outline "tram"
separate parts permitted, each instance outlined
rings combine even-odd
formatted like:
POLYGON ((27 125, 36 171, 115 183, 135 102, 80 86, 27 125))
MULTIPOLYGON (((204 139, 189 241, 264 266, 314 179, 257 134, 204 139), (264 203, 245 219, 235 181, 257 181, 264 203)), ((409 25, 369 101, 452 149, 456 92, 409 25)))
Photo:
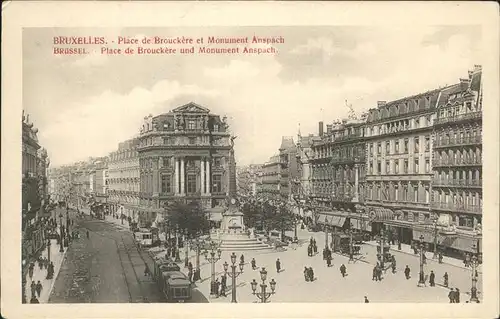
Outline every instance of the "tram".
POLYGON ((192 285, 187 276, 180 271, 180 267, 170 259, 163 257, 154 258, 154 268, 153 277, 159 288, 166 297, 167 302, 184 302, 190 300, 192 297, 192 285))

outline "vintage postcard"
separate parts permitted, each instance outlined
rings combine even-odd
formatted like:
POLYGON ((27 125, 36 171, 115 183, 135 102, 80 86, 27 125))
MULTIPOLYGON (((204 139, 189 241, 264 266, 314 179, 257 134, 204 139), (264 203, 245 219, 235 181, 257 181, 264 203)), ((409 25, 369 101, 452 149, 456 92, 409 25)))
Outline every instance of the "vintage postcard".
POLYGON ((498 220, 498 118, 499 114, 498 7, 491 3, 371 3, 163 2, 54 3, 7 3, 3 9, 2 119, 2 315, 8 318, 175 317, 449 317, 488 318, 498 316, 498 220))

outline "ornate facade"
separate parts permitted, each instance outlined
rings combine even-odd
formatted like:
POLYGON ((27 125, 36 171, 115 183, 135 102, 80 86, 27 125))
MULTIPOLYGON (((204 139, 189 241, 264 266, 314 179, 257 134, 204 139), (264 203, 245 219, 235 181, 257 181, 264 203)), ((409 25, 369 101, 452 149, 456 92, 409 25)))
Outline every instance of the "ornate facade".
POLYGON ((336 227, 342 228, 345 224, 350 225, 359 229, 366 230, 366 225, 363 208, 359 204, 364 203, 365 165, 366 161, 365 154, 364 132, 363 128, 364 120, 353 117, 346 120, 336 121, 327 127, 326 133, 323 133, 323 125, 321 121, 319 132, 320 140, 314 142, 312 146, 313 153, 312 164, 312 196, 316 201, 323 208, 324 212, 320 213, 318 222, 336 227))
POLYGON ((136 138, 126 141, 119 144, 118 149, 109 155, 108 172, 108 191, 110 207, 110 212, 115 213, 122 214, 135 220, 139 210, 140 174, 139 154, 137 148, 140 141, 136 138))
POLYGON ((200 200, 206 209, 225 204, 226 197, 237 190, 230 190, 236 185, 235 176, 231 179, 230 174, 235 169, 231 167, 231 152, 233 140, 230 135, 225 117, 221 119, 219 115, 211 114, 209 109, 194 103, 189 103, 164 114, 145 117, 140 133, 138 146, 140 175, 139 200, 142 212, 138 222, 152 221, 158 213, 164 212, 164 208, 168 201, 183 197, 187 200, 200 200))
POLYGON ((459 83, 443 89, 438 106, 433 135, 433 149, 432 210, 436 217, 441 231, 437 241, 439 245, 446 245, 456 250, 471 251, 474 244, 480 252, 483 197, 482 192, 482 99, 481 66, 477 65, 474 70, 470 70, 467 78, 461 79, 459 83))

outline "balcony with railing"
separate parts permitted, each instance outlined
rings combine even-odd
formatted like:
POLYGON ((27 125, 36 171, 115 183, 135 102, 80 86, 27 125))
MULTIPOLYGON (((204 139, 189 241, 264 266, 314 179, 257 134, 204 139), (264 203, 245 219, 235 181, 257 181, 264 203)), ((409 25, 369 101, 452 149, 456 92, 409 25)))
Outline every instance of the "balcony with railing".
POLYGON ((470 213, 481 214, 482 212, 482 205, 468 205, 464 203, 447 203, 437 202, 433 201, 432 203, 431 201, 431 208, 435 210, 443 210, 452 212, 465 213, 470 213))
POLYGON ((482 111, 475 111, 477 112, 466 113, 448 117, 438 117, 434 122, 435 125, 439 125, 449 123, 465 121, 469 121, 478 120, 482 119, 482 111))
POLYGON ((362 155, 352 156, 333 156, 330 161, 330 164, 339 164, 358 163, 365 162, 366 159, 365 154, 360 154, 362 155))
POLYGON ((482 144, 482 136, 478 135, 479 136, 472 136, 455 138, 443 139, 434 141, 433 146, 435 148, 449 147, 456 146, 460 146, 473 145, 482 144))
POLYGON ((469 166, 481 166, 482 164, 482 159, 483 158, 479 157, 478 158, 458 159, 434 159, 432 162, 433 167, 438 167, 469 166))
POLYGON ((482 186, 482 179, 472 179, 474 180, 466 179, 446 179, 434 178, 433 177, 432 182, 433 187, 454 187, 481 188, 482 186))

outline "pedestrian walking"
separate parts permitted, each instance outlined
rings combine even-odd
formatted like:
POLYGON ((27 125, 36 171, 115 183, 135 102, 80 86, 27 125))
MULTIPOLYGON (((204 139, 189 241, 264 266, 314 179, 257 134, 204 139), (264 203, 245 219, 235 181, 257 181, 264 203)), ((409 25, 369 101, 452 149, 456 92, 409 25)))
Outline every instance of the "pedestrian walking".
POLYGON ((36 290, 38 297, 39 299, 41 294, 42 288, 43 288, 41 283, 39 279, 36 285, 36 290))
MULTIPOLYGON (((221 281, 220 288, 220 290, 219 295, 225 297, 226 297, 226 292, 225 294, 226 288, 222 281, 221 281)), ((222 276, 221 279, 222 280, 222 276)))
POLYGON ((410 269, 408 265, 406 265, 405 270, 404 269, 405 276, 407 280, 410 279, 410 269))
POLYGON ((224 289, 225 291, 227 287, 227 276, 225 273, 222 277, 221 275, 221 285, 224 289))
POLYGON ((144 271, 144 276, 149 277, 150 274, 149 269, 146 264, 144 271))
POLYGON ((433 271, 432 270, 429 276, 429 283, 431 287, 434 287, 435 285, 435 275, 433 271))
POLYGON ((327 260, 327 267, 331 267, 332 256, 331 258, 331 256, 327 256, 326 262, 327 260))
POLYGON ((91 238, 90 237, 90 234, 88 230, 86 231, 87 239, 91 238))
POLYGON ((345 277, 346 273, 346 267, 343 263, 340 268, 340 271, 342 275, 342 277, 345 277))
POLYGON ((444 287, 448 287, 448 275, 446 271, 443 277, 444 283, 443 282, 444 287))
POLYGON ((310 244, 307 249, 308 249, 308 256, 311 257, 312 255, 312 250, 313 252, 312 245, 313 244, 310 244))
POLYGON ((380 266, 378 267, 377 268, 377 277, 378 281, 381 281, 382 279, 382 267, 380 266))
POLYGON ((450 288, 449 295, 448 293, 449 303, 455 303, 455 293, 453 288, 450 288))
POLYGON ((188 271, 188 277, 190 282, 192 283, 193 282, 192 278, 193 280, 193 273, 192 269, 188 271))
POLYGON ((34 264, 32 263, 30 263, 29 268, 29 275, 30 279, 32 279, 34 270, 34 264))
POLYGON ((30 303, 33 304, 39 304, 39 300, 35 297, 37 296, 32 296, 31 300, 30 298, 30 303))
POLYGON ((309 267, 309 277, 311 282, 315 280, 313 268, 311 267, 309 267))
POLYGON ((312 248, 314 241, 313 237, 312 236, 310 239, 310 245, 312 248))
POLYGON ((304 271, 303 272, 305 281, 308 282, 309 280, 309 269, 306 267, 304 267, 304 271))
POLYGON ((369 301, 367 297, 368 296, 364 296, 364 303, 369 303, 369 301))
POLYGON ((188 270, 191 271, 193 270, 193 267, 192 262, 189 262, 188 265, 188 270))
POLYGON ((317 248, 316 241, 314 241, 313 250, 314 254, 317 254, 318 250, 317 248))
POLYGON ((215 283, 214 288, 215 291, 214 291, 216 295, 216 297, 219 297, 219 293, 220 285, 219 279, 217 278, 215 283))
POLYGON ((252 270, 255 270, 256 268, 256 263, 255 258, 252 258, 251 263, 252 270))
POLYGON ((281 267, 281 263, 279 259, 279 257, 276 261, 276 267, 277 273, 280 273, 281 267))
POLYGON ((439 264, 442 264, 443 262, 443 256, 441 252, 439 252, 438 259, 439 264))
POLYGON ((240 257, 240 263, 243 264, 244 264, 245 259, 243 253, 240 257))
POLYGON ((391 264, 392 273, 394 273, 392 274, 396 273, 396 263, 394 260, 391 264))
POLYGON ((31 285, 30 289, 31 287, 31 295, 33 299, 36 295, 36 283, 33 281, 32 281, 31 285))
POLYGON ((460 292, 459 288, 456 288, 455 291, 455 303, 460 303, 460 292))
POLYGON ((373 280, 377 281, 378 280, 377 271, 377 267, 375 266, 372 271, 372 282, 373 280))

